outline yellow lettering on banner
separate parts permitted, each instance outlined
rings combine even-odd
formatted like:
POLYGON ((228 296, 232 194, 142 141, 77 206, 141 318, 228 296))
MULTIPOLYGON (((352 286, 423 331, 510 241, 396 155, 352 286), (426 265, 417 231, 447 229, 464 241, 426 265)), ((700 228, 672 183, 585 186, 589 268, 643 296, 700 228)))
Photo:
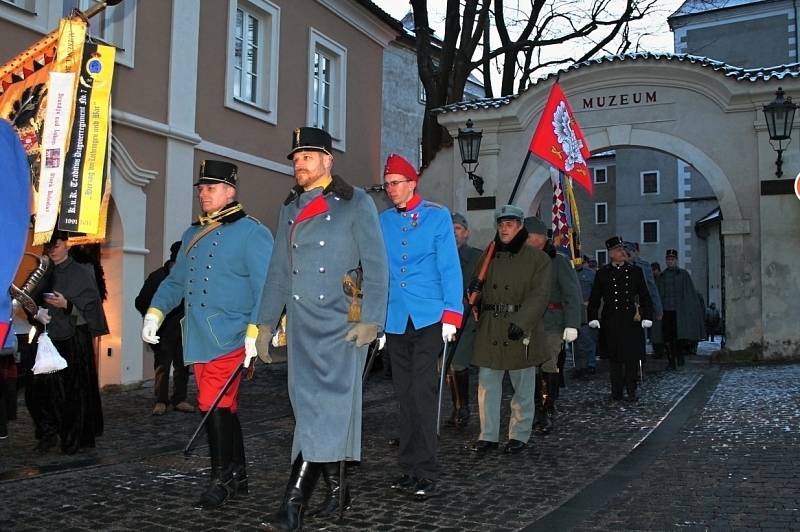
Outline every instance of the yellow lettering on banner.
POLYGON ((115 47, 98 45, 96 59, 101 62, 100 71, 92 75, 92 89, 88 104, 88 124, 86 138, 86 148, 81 183, 81 196, 78 229, 82 233, 93 234, 98 233, 103 192, 103 184, 106 168, 106 152, 108 145, 108 139, 111 89, 115 59, 115 47))

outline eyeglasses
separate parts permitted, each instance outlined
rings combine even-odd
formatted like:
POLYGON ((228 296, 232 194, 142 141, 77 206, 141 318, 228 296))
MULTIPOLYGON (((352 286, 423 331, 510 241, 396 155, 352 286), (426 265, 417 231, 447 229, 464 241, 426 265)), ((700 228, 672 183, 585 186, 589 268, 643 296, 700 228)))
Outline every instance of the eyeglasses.
POLYGON ((393 188, 397 186, 401 183, 406 183, 412 181, 410 180, 397 180, 395 181, 390 181, 384 182, 384 187, 387 188, 393 188))

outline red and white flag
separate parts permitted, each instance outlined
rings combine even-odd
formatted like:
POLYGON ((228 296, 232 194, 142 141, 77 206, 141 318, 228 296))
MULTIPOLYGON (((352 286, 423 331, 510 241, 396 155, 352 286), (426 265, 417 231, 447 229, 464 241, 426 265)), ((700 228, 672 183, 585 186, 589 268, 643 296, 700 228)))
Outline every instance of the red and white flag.
POLYGON ((559 84, 554 83, 539 122, 532 138, 529 150, 534 154, 569 176, 591 193, 592 187, 587 161, 591 154, 583 133, 574 117, 573 111, 559 84))

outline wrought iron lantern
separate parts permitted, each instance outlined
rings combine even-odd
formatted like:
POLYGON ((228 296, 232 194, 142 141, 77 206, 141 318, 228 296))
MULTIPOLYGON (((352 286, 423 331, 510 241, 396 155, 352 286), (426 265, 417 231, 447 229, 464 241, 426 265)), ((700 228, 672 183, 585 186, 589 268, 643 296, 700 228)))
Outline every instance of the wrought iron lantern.
POLYGON ((763 105, 763 110, 765 117, 771 145, 778 155, 776 162, 776 177, 780 178, 783 174, 782 169, 782 154, 791 140, 791 133, 797 104, 793 103, 791 97, 784 98, 784 92, 780 86, 776 92, 776 98, 773 102, 763 105))
POLYGON ((482 130, 474 127, 471 119, 468 118, 465 129, 459 128, 457 137, 462 161, 462 166, 472 182, 475 189, 479 195, 483 195, 484 191, 484 179, 474 173, 478 166, 478 161, 482 136, 482 130))

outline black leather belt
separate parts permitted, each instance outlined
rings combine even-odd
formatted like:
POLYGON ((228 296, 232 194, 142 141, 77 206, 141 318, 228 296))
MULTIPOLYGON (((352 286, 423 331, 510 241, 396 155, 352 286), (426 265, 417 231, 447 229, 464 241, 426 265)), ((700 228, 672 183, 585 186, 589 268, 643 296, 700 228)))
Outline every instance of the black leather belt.
POLYGON ((505 304, 483 304, 481 308, 483 311, 504 312, 514 312, 518 311, 521 307, 521 305, 505 304))

